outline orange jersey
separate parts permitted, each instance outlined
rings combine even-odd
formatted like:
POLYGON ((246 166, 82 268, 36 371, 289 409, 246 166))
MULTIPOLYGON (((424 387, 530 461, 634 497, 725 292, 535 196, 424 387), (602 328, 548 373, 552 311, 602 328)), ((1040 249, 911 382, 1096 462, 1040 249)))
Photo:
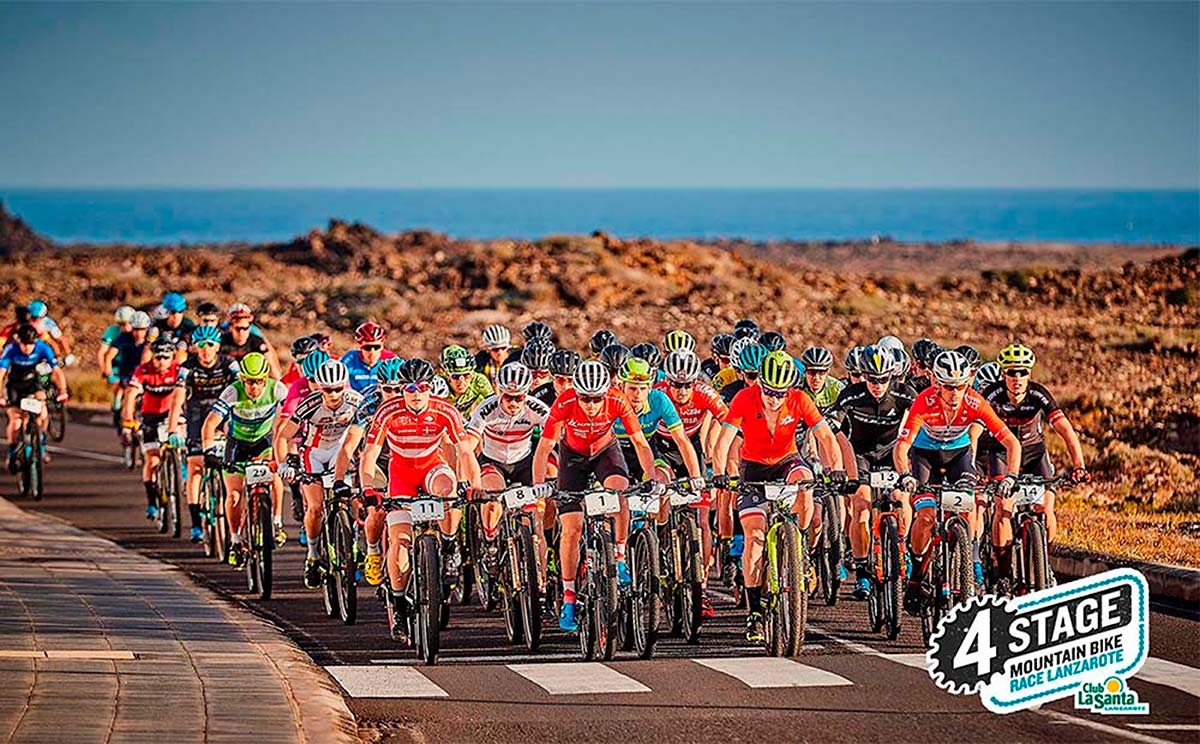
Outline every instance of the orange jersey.
POLYGON ((613 442, 615 438, 614 423, 619 419, 627 431, 641 431, 639 420, 625 396, 614 388, 607 389, 599 414, 592 418, 585 414, 578 402, 576 391, 572 388, 564 391, 551 408, 543 428, 542 437, 557 442, 561 436, 565 436, 564 444, 571 450, 590 457, 598 453, 613 442))
POLYGON ((774 432, 767 427, 764 407, 759 386, 753 385, 740 391, 734 396, 724 421, 725 425, 740 429, 744 440, 740 456, 745 461, 766 464, 775 464, 798 453, 794 435, 801 422, 811 429, 822 423, 824 418, 810 397, 801 390, 794 388, 789 390, 779 414, 774 432))
MULTIPOLYGON (((694 385, 692 397, 686 405, 677 402, 671 398, 682 422, 685 434, 690 437, 698 433, 703 422, 705 413, 711 413, 715 420, 721 421, 727 413, 728 409, 721 397, 712 387, 698 380, 694 385)), ((656 432, 660 437, 671 437, 671 431, 661 421, 656 432)), ((656 386, 670 397, 670 384, 664 381, 656 386)))

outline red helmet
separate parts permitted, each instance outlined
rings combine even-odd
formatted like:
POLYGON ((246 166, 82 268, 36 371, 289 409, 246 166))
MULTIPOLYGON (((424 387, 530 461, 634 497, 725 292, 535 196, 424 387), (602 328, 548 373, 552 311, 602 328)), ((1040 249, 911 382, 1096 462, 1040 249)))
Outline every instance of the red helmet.
POLYGON ((357 327, 354 333, 354 339, 360 346, 369 343, 382 343, 385 336, 385 331, 382 326, 374 322, 368 321, 357 327))

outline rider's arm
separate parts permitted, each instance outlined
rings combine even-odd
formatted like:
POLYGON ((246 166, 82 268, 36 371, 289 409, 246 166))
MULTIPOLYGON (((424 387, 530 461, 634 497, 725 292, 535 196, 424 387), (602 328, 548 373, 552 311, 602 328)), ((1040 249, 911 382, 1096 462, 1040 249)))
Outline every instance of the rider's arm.
POLYGON ((460 481, 466 482, 474 488, 480 488, 480 467, 474 451, 473 439, 465 437, 455 445, 456 453, 456 473, 460 481))
POLYGON ((356 424, 351 424, 347 429, 346 435, 337 455, 334 467, 335 481, 344 481, 349 469, 353 456, 364 436, 364 429, 356 424))
POLYGON ((360 460, 359 470, 360 482, 364 487, 374 483, 378 475, 377 462, 382 450, 384 444, 382 440, 378 440, 373 443, 368 443, 364 451, 360 460))
POLYGON ((266 356, 271 372, 271 377, 277 380, 283 377, 281 364, 274 348, 264 335, 263 339, 266 349, 264 356, 266 356))
POLYGON ((1021 465, 1022 451, 1020 443, 1017 437, 1006 427, 1003 433, 996 437, 1000 444, 1005 448, 1007 460, 1006 464, 1007 468, 1007 474, 1015 475, 1019 474, 1021 465))
POLYGON ((118 349, 111 345, 101 346, 98 354, 99 368, 102 375, 107 379, 112 369, 112 364, 118 353, 118 349))
POLYGON ((970 441, 970 451, 973 458, 978 450, 978 442, 979 438, 985 429, 982 424, 978 422, 973 422, 968 429, 968 433, 970 441))
POLYGON ((186 399, 186 388, 178 386, 173 389, 170 402, 168 418, 168 434, 177 434, 181 427, 181 420, 183 407, 186 399))
POLYGON ((139 397, 136 392, 141 389, 141 382, 139 376, 140 367, 134 373, 130 381, 130 386, 127 392, 122 399, 122 420, 126 422, 134 420, 134 413, 139 397))
POLYGON ((532 467, 533 472, 532 477, 533 484, 537 485, 546 482, 546 474, 549 456, 557 443, 557 433, 554 438, 548 437, 543 431, 543 436, 539 441, 535 451, 532 467))
POLYGON ((1081 443, 1077 433, 1065 415, 1052 419, 1052 425, 1054 429, 1064 440, 1074 468, 1085 468, 1084 456, 1081 443))
POLYGON ((820 458, 825 467, 830 470, 843 470, 842 450, 827 421, 823 420, 810 430, 815 440, 820 458))
POLYGON ((842 431, 837 431, 836 436, 837 442, 842 456, 842 460, 849 479, 856 480, 859 476, 857 469, 857 463, 851 442, 848 438, 842 431))
POLYGON ((58 388, 60 394, 68 394, 67 382, 64 370, 61 366, 55 366, 51 372, 51 378, 58 388))
POLYGON ((284 463, 287 459, 289 452, 289 445, 290 441, 298 431, 299 427, 294 419, 290 418, 277 423, 276 430, 273 441, 273 449, 275 461, 279 464, 284 463))
POLYGON ((703 475, 700 470, 698 457, 690 440, 685 433, 683 427, 679 426, 671 430, 672 438, 676 444, 682 456, 684 463, 689 475, 693 477, 702 477, 703 475))
POLYGON ((647 480, 656 472, 653 453, 643 433, 639 429, 635 429, 630 432, 629 438, 634 447, 639 462, 647 480))

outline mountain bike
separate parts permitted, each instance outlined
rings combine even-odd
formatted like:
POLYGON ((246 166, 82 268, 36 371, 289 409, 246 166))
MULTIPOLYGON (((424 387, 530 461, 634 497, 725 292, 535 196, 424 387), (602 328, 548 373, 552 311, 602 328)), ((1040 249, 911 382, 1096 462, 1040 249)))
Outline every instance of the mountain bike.
POLYGON ((358 566, 356 522, 351 512, 351 505, 347 500, 334 494, 334 473, 328 472, 321 474, 303 474, 297 479, 302 482, 320 484, 323 492, 322 523, 321 541, 317 549, 318 557, 323 573, 323 599, 327 616, 331 618, 338 617, 346 625, 355 624, 357 609, 357 576, 358 566))
POLYGON ((899 531, 901 501, 895 498, 894 491, 900 475, 893 469, 880 468, 870 471, 867 482, 871 489, 871 507, 868 558, 868 572, 872 587, 867 603, 868 618, 873 632, 885 631, 890 640, 896 639, 901 631, 903 594, 907 559, 899 531))
POLYGON ((256 460, 246 463, 244 477, 244 501, 242 535, 242 544, 247 553, 246 571, 248 591, 264 600, 270 599, 272 589, 272 570, 274 543, 272 499, 272 485, 275 478, 273 464, 265 460, 256 460))
POLYGON ((181 504, 186 503, 186 488, 187 476, 183 448, 170 444, 166 432, 168 426, 165 421, 159 424, 159 443, 160 463, 155 473, 155 481, 158 485, 159 499, 159 507, 155 522, 159 532, 165 534, 170 530, 172 537, 179 538, 181 533, 181 504))
POLYGON ((43 387, 46 391, 47 399, 46 398, 48 416, 47 429, 50 438, 57 443, 62 442, 65 436, 66 424, 66 404, 58 399, 59 389, 50 374, 50 368, 43 362, 38 365, 38 371, 42 378, 43 387))
POLYGON ((22 419, 19 426, 15 454, 21 496, 30 498, 35 501, 40 501, 44 494, 44 438, 37 420, 45 409, 45 402, 37 398, 27 397, 21 399, 17 405, 22 419))
POLYGON ((582 502, 584 515, 583 532, 578 549, 579 557, 576 579, 577 590, 576 601, 580 656, 585 660, 596 658, 611 659, 615 652, 618 615, 618 585, 615 553, 614 516, 621 510, 620 493, 599 487, 594 487, 581 491, 557 491, 553 497, 560 506, 582 502))
MULTIPOLYGON (((141 393, 135 402, 133 419, 135 423, 134 429, 126 431, 119 411, 114 414, 117 419, 117 426, 122 446, 122 461, 127 470, 132 471, 141 467, 144 461, 144 454, 141 447, 143 440, 142 428, 141 393)), ((128 392, 127 386, 124 391, 128 392)))
POLYGON ((505 510, 501 523, 498 542, 502 549, 499 553, 495 584, 505 628, 505 635, 509 643, 523 643, 528 651, 535 651, 540 645, 542 626, 542 585, 538 569, 538 550, 534 520, 538 519, 537 498, 531 487, 517 485, 498 491, 476 491, 486 496, 502 500, 505 510))
POLYGON ((932 600, 924 603, 921 615, 923 640, 927 646, 940 621, 954 605, 965 601, 976 592, 969 525, 964 515, 975 507, 975 483, 966 481, 950 485, 922 484, 916 490, 914 497, 925 492, 938 497, 938 506, 930 547, 925 556, 924 582, 932 588, 932 600))
POLYGON ((639 658, 648 659, 653 655, 657 641, 662 613, 660 598, 663 582, 658 534, 657 516, 665 488, 658 481, 647 481, 627 488, 625 494, 629 506, 631 523, 628 541, 627 564, 632 581, 628 587, 619 592, 618 639, 623 650, 634 650, 639 658))
MULTIPOLYGON (((225 503, 226 493, 222 470, 218 468, 204 467, 201 478, 200 494, 201 520, 203 535, 203 548, 205 556, 214 558, 219 562, 225 562, 230 548, 230 532, 225 513, 225 503)), ((223 440, 217 440, 215 445, 221 452, 225 449, 223 440)))
MULTIPOLYGON (((1012 521, 1013 541, 1011 555, 1010 587, 1014 594, 1021 595, 1045 589, 1050 583, 1049 553, 1048 536, 1044 514, 1034 508, 1044 505, 1047 490, 1054 490, 1069 483, 1069 476, 1065 475, 1052 478, 1030 475, 1019 475, 1013 493, 1014 503, 1012 521)), ((991 481, 985 489, 994 494, 996 481, 991 481)))
POLYGON ((699 643, 704 578, 707 570, 696 506, 704 497, 704 493, 689 491, 685 479, 666 484, 670 506, 661 544, 664 601, 670 633, 674 636, 682 636, 688 644, 699 643))
POLYGON ((845 537, 843 529, 843 519, 842 494, 839 489, 817 488, 814 493, 814 504, 815 514, 819 515, 821 527, 820 536, 814 542, 812 559, 817 571, 818 580, 816 588, 828 607, 836 604, 841 583, 841 564, 845 547, 845 537))

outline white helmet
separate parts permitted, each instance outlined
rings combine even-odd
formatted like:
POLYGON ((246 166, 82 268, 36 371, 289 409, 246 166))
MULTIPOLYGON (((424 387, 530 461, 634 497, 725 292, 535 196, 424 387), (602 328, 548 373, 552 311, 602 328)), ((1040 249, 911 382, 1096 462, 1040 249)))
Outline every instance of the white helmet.
POLYGON ((1001 369, 998 362, 992 361, 984 364, 980 367, 977 373, 976 380, 980 390, 998 382, 1001 380, 1001 369))
POLYGON ((318 367, 313 381, 321 388, 345 387, 349 380, 349 373, 347 368, 341 361, 331 359, 318 367))
POLYGON ((693 351, 685 349, 679 349, 669 353, 666 357, 663 364, 663 370, 666 378, 674 382, 689 383, 693 382, 698 378, 700 371, 700 359, 693 351))
POLYGON ((894 349, 897 349, 901 351, 905 351, 905 346, 902 340, 893 335, 888 335, 879 339, 879 340, 876 344, 877 348, 883 349, 890 352, 894 349))
POLYGON ((602 363, 592 360, 581 362, 573 376, 573 386, 577 393, 584 395, 599 395, 608 390, 611 384, 611 378, 608 370, 602 363))
POLYGON ((511 346, 511 332, 504 326, 496 324, 485 328, 482 333, 482 342, 485 348, 496 348, 511 346))
POLYGON ((442 398, 448 398, 450 393, 448 383, 445 378, 435 375, 430 381, 430 390, 432 396, 442 398))
POLYGON ((114 316, 117 323, 123 324, 130 323, 137 311, 132 307, 127 305, 123 305, 116 309, 114 316))
POLYGON ((149 315, 142 311, 136 311, 133 315, 130 321, 133 329, 148 329, 151 324, 151 319, 149 315))
POLYGON ((738 361, 744 348, 754 342, 752 339, 744 337, 735 339, 730 345, 729 350, 730 358, 734 367, 737 368, 738 361))
POLYGON ((969 383, 972 371, 970 365, 964 356, 954 351, 942 351, 934 360, 932 367, 932 372, 935 380, 939 383, 949 385, 964 385, 969 383))
POLYGON ((532 373, 526 365, 520 362, 513 362, 503 365, 498 371, 496 377, 496 389, 503 393, 518 394, 527 393, 532 384, 532 373))

